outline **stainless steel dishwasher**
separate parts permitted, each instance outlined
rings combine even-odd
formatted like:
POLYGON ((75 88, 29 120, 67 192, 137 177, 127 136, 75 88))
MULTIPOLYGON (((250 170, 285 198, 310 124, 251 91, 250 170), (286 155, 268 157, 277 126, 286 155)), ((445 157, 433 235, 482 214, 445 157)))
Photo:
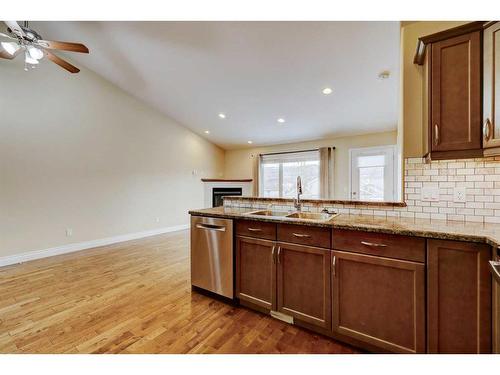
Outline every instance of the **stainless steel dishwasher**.
POLYGON ((228 219, 196 216, 191 216, 191 284, 195 286, 215 293, 232 299, 234 297, 233 282, 233 221, 228 219))

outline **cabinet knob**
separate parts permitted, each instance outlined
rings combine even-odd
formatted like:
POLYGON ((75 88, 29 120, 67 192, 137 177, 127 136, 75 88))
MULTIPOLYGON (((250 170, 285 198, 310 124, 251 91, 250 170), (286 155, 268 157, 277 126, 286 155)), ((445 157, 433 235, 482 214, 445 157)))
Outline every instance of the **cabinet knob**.
POLYGON ((491 137, 491 122, 489 118, 487 118, 483 126, 483 131, 484 139, 487 141, 489 141, 491 137))

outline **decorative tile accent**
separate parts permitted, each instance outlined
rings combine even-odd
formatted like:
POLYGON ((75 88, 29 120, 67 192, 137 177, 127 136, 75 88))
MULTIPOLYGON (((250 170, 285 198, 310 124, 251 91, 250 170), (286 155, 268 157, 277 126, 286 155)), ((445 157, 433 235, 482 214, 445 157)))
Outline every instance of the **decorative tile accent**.
MULTIPOLYGON (((405 167, 404 184, 405 188, 404 199, 407 206, 380 206, 380 204, 358 204, 354 202, 330 201, 307 202, 303 204, 303 211, 320 212, 324 207, 344 214, 425 219, 433 219, 487 223, 500 223, 500 157, 488 157, 472 159, 432 161, 428 164, 423 158, 405 158, 405 167), (422 201, 421 196, 422 188, 439 188, 440 196, 438 202, 430 202, 422 201), (454 187, 466 187, 466 203, 460 203, 453 202, 454 187)), ((290 211, 294 210, 293 204, 284 199, 274 201, 269 199, 237 197, 232 197, 224 201, 224 207, 236 207, 258 209, 265 209, 271 204, 272 209, 290 211)))

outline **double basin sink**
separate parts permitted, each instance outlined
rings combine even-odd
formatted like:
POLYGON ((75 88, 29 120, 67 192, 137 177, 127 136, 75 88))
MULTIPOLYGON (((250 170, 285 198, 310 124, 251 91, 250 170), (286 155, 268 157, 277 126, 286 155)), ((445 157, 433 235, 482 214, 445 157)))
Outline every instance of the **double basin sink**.
POLYGON ((257 211, 253 211, 246 214, 248 215, 252 215, 274 217, 281 217, 293 219, 298 219, 314 221, 327 221, 333 218, 339 214, 337 213, 330 213, 322 212, 318 213, 308 212, 290 212, 282 211, 262 210, 257 211))

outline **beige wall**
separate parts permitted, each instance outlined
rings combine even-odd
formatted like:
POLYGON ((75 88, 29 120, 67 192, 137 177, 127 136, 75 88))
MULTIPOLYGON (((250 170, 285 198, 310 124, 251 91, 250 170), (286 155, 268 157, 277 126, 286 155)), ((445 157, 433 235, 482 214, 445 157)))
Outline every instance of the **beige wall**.
POLYGON ((347 137, 343 137, 306 142, 245 149, 231 150, 226 150, 225 161, 225 178, 252 178, 252 171, 253 159, 257 154, 281 151, 293 151, 326 146, 335 146, 335 157, 334 194, 335 199, 348 199, 349 195, 348 190, 349 166, 349 148, 366 147, 385 145, 395 145, 397 141, 397 131, 391 131, 391 132, 375 133, 347 137))
POLYGON ((410 23, 403 26, 401 31, 402 55, 402 84, 403 95, 402 106, 403 136, 404 137, 403 150, 405 157, 421 157, 424 153, 423 127, 428 124, 423 117, 423 106, 426 99, 424 87, 424 67, 413 64, 413 59, 415 54, 418 38, 427 35, 464 24, 467 22, 459 21, 423 21, 410 23))
POLYGON ((203 207, 203 190, 200 176, 221 176, 223 172, 224 151, 130 96, 85 68, 77 75, 71 75, 47 61, 34 71, 24 72, 21 63, 0 60, 0 257, 33 250, 188 223, 187 209, 203 207), (73 228, 73 237, 67 237, 65 233, 66 228, 73 228))

